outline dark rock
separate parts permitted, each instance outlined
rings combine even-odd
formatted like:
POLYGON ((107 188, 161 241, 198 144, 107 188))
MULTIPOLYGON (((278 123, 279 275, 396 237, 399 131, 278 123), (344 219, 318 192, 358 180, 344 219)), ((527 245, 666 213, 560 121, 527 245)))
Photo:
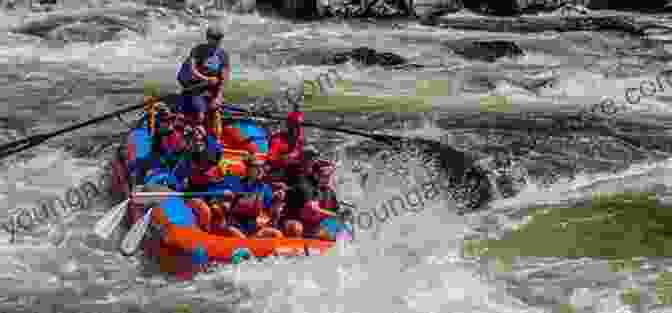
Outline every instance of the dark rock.
POLYGON ((298 19, 315 19, 318 15, 317 0, 281 0, 282 6, 280 9, 282 15, 288 17, 298 19))
POLYGON ((503 57, 516 57, 524 55, 524 51, 513 42, 500 40, 496 40, 494 41, 479 41, 473 42, 461 47, 455 47, 454 49, 455 53, 459 54, 467 58, 482 60, 488 62, 493 62, 497 59, 503 57))
POLYGON ((510 17, 494 17, 486 19, 481 17, 467 16, 448 16, 435 17, 427 21, 421 21, 421 23, 444 28, 449 28, 498 32, 531 33, 536 33, 548 31, 560 32, 583 31, 614 31, 621 32, 638 36, 646 36, 645 30, 652 24, 646 21, 633 19, 627 16, 620 16, 616 15, 606 16, 532 16, 510 17))
POLYGON ((145 5, 150 6, 155 6, 164 7, 170 9, 179 10, 183 9, 188 6, 187 5, 187 1, 183 0, 169 0, 171 1, 165 0, 145 0, 145 5))
POLYGON ((464 7, 469 9, 480 13, 485 14, 500 16, 513 16, 519 14, 521 9, 517 0, 464 0, 464 7))
MULTIPOLYGON (((345 0, 329 1, 325 3, 325 1, 316 0, 315 2, 318 3, 318 10, 320 16, 348 18, 389 18, 407 16, 412 15, 413 11, 412 5, 412 0, 345 0)), ((443 1, 451 1, 449 0, 440 0, 443 1)))
POLYGON ((451 13, 456 12, 464 8, 464 3, 460 0, 405 0, 409 2, 408 6, 410 7, 413 14, 421 19, 430 19, 435 16, 439 16, 447 13, 451 13))
POLYGON ((351 59, 368 66, 376 65, 387 66, 392 66, 404 64, 407 62, 403 57, 389 52, 379 53, 376 50, 365 47, 361 47, 345 52, 337 53, 324 57, 321 64, 328 65, 342 64, 351 59))
POLYGON ((117 34, 122 31, 126 30, 140 34, 146 34, 146 27, 143 23, 138 21, 134 16, 146 14, 145 10, 133 8, 116 8, 106 9, 95 9, 87 10, 77 14, 67 13, 55 13, 44 16, 36 20, 19 26, 11 31, 50 39, 70 40, 79 41, 103 41, 117 38, 117 34))
POLYGON ((649 0, 633 2, 627 1, 620 1, 598 0, 590 0, 587 6, 589 9, 600 10, 608 9, 611 10, 628 10, 644 12, 655 12, 662 9, 666 8, 669 0, 649 0))

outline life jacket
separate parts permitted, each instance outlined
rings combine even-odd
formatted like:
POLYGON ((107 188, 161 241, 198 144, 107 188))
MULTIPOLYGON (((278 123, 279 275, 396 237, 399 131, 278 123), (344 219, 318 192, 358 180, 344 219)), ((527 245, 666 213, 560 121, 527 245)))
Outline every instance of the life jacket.
POLYGON ((288 121, 291 127, 295 127, 294 139, 289 137, 290 135, 288 131, 281 131, 271 136, 269 156, 269 161, 272 167, 277 168, 287 168, 289 164, 288 160, 292 160, 299 163, 303 161, 303 152, 305 139, 303 129, 300 125, 304 119, 303 112, 290 112, 288 115, 288 121), (293 139, 294 145, 289 145, 293 139))
POLYGON ((189 207, 181 197, 172 196, 161 202, 158 207, 155 207, 152 213, 152 222, 157 225, 166 226, 171 224, 176 226, 185 227, 192 227, 196 225, 196 219, 193 212, 193 209, 189 207))
POLYGON ((190 181, 192 185, 197 185, 201 186, 209 184, 211 177, 208 172, 210 168, 211 168, 209 164, 199 164, 192 160, 190 181))
POLYGON ((166 136, 162 138, 161 146, 162 152, 169 153, 174 153, 183 150, 187 145, 183 132, 179 131, 173 131, 166 136))
POLYGON ((141 161, 150 159, 152 156, 152 137, 147 128, 143 127, 132 130, 128 136, 128 141, 127 158, 130 170, 134 170, 141 161))
POLYGON ((233 214, 240 217, 255 218, 257 217, 261 210, 271 209, 273 201, 273 192, 270 184, 258 182, 248 183, 244 181, 242 177, 234 176, 225 176, 222 181, 209 187, 208 191, 216 191, 229 190, 238 195, 235 207, 231 209, 233 214))
POLYGON ((268 136, 267 130, 255 123, 257 122, 247 119, 238 119, 234 120, 226 117, 227 113, 232 114, 229 112, 225 112, 224 115, 221 132, 218 139, 223 144, 225 148, 236 150, 242 150, 254 153, 268 153, 269 149, 268 136))
POLYGON ((166 169, 159 169, 155 168, 151 174, 145 177, 145 185, 156 184, 169 186, 174 189, 180 191, 184 190, 183 185, 172 172, 166 169))
MULTIPOLYGON (((227 62, 228 56, 226 52, 221 48, 208 46, 207 44, 202 44, 195 47, 192 51, 192 53, 207 53, 204 64, 196 65, 199 71, 207 76, 217 76, 228 66, 227 62)), ((177 75, 177 80, 181 83, 183 87, 189 87, 197 78, 192 76, 191 61, 193 54, 189 56, 189 58, 182 63, 177 75)))

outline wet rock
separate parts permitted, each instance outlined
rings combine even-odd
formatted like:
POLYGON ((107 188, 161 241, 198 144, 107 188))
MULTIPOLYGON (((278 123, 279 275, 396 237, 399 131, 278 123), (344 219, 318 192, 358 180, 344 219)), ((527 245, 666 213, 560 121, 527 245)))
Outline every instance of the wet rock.
POLYGON ((464 7, 477 12, 485 14, 500 16, 511 16, 519 14, 521 9, 518 0, 464 0, 464 7))
MULTIPOLYGON (((650 0, 634 3, 626 1, 592 0, 461 0, 419 0, 415 1, 420 5, 413 3, 414 10, 416 14, 424 19, 431 19, 433 15, 442 14, 450 11, 462 6, 478 13, 497 16, 517 16, 521 14, 530 14, 542 12, 551 12, 560 9, 569 7, 573 13, 579 13, 586 10, 579 9, 574 11, 570 8, 574 7, 579 8, 584 7, 594 10, 602 10, 606 9, 615 10, 627 10, 649 12, 658 12, 672 9, 667 0, 650 0), (452 8, 441 10, 448 6, 452 8)), ((563 14, 567 12, 557 12, 563 14)))
MULTIPOLYGON (((317 10, 321 16, 334 16, 346 18, 351 18, 374 17, 378 18, 406 16, 412 14, 412 0, 352 0, 330 1, 318 0, 314 2, 319 4, 317 10)), ((444 1, 453 1, 451 0, 441 0, 444 1)))
POLYGON ((660 9, 665 9, 668 4, 668 0, 649 0, 633 2, 627 1, 619 1, 597 0, 589 0, 587 6, 589 9, 600 10, 608 9, 613 10, 627 10, 640 11, 653 12, 660 9))
POLYGON ((303 19, 308 19, 316 17, 318 12, 317 7, 317 0, 282 0, 281 13, 285 16, 292 18, 303 19))
POLYGON ((304 51, 290 58, 287 63, 317 66, 324 65, 335 65, 347 63, 351 60, 368 66, 378 65, 383 66, 395 66, 407 64, 407 59, 393 53, 385 52, 378 52, 367 47, 361 47, 350 50, 340 49, 337 51, 326 51, 317 49, 313 50, 304 51))
POLYGON ((592 31, 596 32, 601 31, 616 31, 639 36, 646 36, 645 30, 652 27, 650 23, 643 20, 638 20, 625 16, 613 15, 607 16, 581 15, 559 16, 531 16, 509 17, 494 17, 486 19, 479 16, 455 16, 447 15, 445 16, 435 16, 421 21, 422 25, 437 26, 444 28, 449 28, 498 32, 529 33, 538 33, 547 31, 560 32, 592 31))
POLYGON ((95 9, 74 13, 70 12, 62 13, 50 14, 22 25, 12 30, 13 32, 25 34, 51 39, 57 39, 79 41, 103 41, 115 38, 117 34, 123 31, 128 31, 136 33, 144 34, 146 30, 144 23, 139 21, 139 17, 146 15, 146 10, 134 8, 116 8, 114 9, 95 9))
POLYGON ((496 40, 494 41, 475 41, 461 46, 453 47, 455 53, 471 59, 477 59, 489 62, 493 62, 502 57, 514 57, 523 56, 524 54, 523 50, 519 47, 514 42, 501 40, 496 40))
POLYGON ((241 14, 245 14, 250 13, 254 11, 256 7, 256 0, 239 0, 235 1, 232 7, 232 11, 241 14))
POLYGON ((376 51, 376 50, 365 47, 361 47, 351 50, 351 51, 335 53, 327 56, 323 58, 321 63, 325 65, 329 65, 342 64, 348 62, 349 60, 353 60, 368 66, 376 65, 385 66, 393 66, 408 63, 403 57, 392 53, 386 52, 381 53, 376 51))
POLYGON ((462 9, 464 5, 462 1, 456 0, 406 0, 406 5, 411 9, 411 13, 414 15, 424 19, 429 18, 443 14, 449 13, 456 12, 462 9))
POLYGON ((61 26, 55 28, 46 34, 47 39, 64 41, 65 42, 98 42, 109 41, 117 38, 117 34, 124 29, 120 26, 115 26, 107 27, 100 25, 79 22, 61 26))
POLYGON ((159 6, 177 10, 183 9, 188 5, 187 1, 183 0, 145 0, 145 4, 149 6, 159 6))

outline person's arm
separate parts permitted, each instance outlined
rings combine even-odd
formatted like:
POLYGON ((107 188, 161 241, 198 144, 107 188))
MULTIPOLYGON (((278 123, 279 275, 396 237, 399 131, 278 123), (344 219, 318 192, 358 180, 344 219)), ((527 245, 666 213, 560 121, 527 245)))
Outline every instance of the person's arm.
POLYGON ((287 156, 289 164, 299 164, 303 162, 304 138, 304 132, 302 127, 298 126, 292 126, 295 127, 293 134, 293 140, 290 140, 289 149, 287 156))
POLYGON ((198 55, 200 54, 200 46, 198 46, 193 49, 192 50, 189 57, 189 62, 191 66, 191 68, 192 76, 198 79, 203 80, 208 80, 208 77, 202 73, 198 70, 198 65, 202 63, 202 56, 198 55))
POLYGON ((196 58, 191 58, 190 62, 191 64, 191 68, 193 77, 195 77, 201 80, 208 80, 208 77, 200 72, 197 67, 196 58))
POLYGON ((217 91, 214 100, 216 104, 221 104, 224 98, 224 81, 229 80, 230 76, 230 60, 228 54, 224 53, 222 55, 222 68, 219 74, 220 81, 217 84, 217 91))

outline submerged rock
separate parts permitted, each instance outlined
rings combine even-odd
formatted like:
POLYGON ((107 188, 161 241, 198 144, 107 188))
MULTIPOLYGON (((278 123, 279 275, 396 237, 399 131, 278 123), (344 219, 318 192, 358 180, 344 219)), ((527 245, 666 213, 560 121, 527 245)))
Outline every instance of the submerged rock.
POLYGON ((281 0, 282 4, 281 9, 282 15, 293 18, 301 18, 303 19, 316 17, 318 10, 318 0, 281 0))
POLYGON ((514 42, 501 40, 496 40, 492 41, 479 41, 468 43, 465 45, 454 47, 453 48, 456 53, 465 57, 466 58, 482 60, 488 62, 493 62, 502 57, 514 57, 523 56, 524 54, 523 50, 519 47, 514 42))
POLYGON ((499 16, 517 16, 521 14, 531 14, 541 12, 552 12, 562 8, 571 7, 583 7, 593 10, 626 10, 650 12, 670 11, 671 7, 668 0, 649 0, 637 2, 601 0, 415 0, 412 5, 415 14, 425 19, 429 18, 433 15, 443 14, 454 10, 458 10, 463 7, 478 13, 499 16))
POLYGON ((518 0, 464 0, 464 7, 480 13, 501 16, 509 16, 519 14, 521 8, 518 0))
POLYGON ((115 8, 113 9, 99 9, 85 10, 81 12, 61 12, 50 14, 33 21, 28 22, 13 29, 13 32, 31 35, 49 39, 56 39, 70 41, 95 41, 97 42, 115 39, 118 33, 125 31, 142 34, 146 33, 146 27, 141 19, 147 14, 147 10, 134 8, 115 8))
POLYGON ((351 0, 333 1, 315 0, 317 7, 316 9, 320 16, 334 16, 346 18, 378 17, 376 18, 407 16, 412 14, 412 0, 351 0))
POLYGON ((354 61, 367 66, 379 65, 380 66, 395 66, 407 64, 407 59, 393 53, 385 52, 377 52, 376 50, 366 47, 360 47, 352 50, 327 51, 321 50, 314 50, 304 51, 292 57, 289 63, 315 66, 326 65, 336 65, 346 63, 350 61, 354 61))
POLYGON ((47 39, 64 41, 65 42, 101 42, 113 40, 118 38, 118 34, 124 29, 120 26, 108 26, 86 23, 77 22, 72 24, 65 25, 55 28, 46 34, 47 39))
POLYGON ((429 17, 434 16, 440 15, 448 13, 456 12, 464 8, 464 4, 459 0, 405 0, 409 3, 407 5, 411 10, 413 15, 424 19, 429 17))
POLYGON ((351 60, 353 60, 368 66, 376 65, 385 66, 392 66, 404 64, 407 62, 402 56, 387 52, 380 53, 373 49, 365 47, 361 47, 345 52, 335 53, 327 56, 322 59, 322 64, 327 65, 343 64, 351 60))

